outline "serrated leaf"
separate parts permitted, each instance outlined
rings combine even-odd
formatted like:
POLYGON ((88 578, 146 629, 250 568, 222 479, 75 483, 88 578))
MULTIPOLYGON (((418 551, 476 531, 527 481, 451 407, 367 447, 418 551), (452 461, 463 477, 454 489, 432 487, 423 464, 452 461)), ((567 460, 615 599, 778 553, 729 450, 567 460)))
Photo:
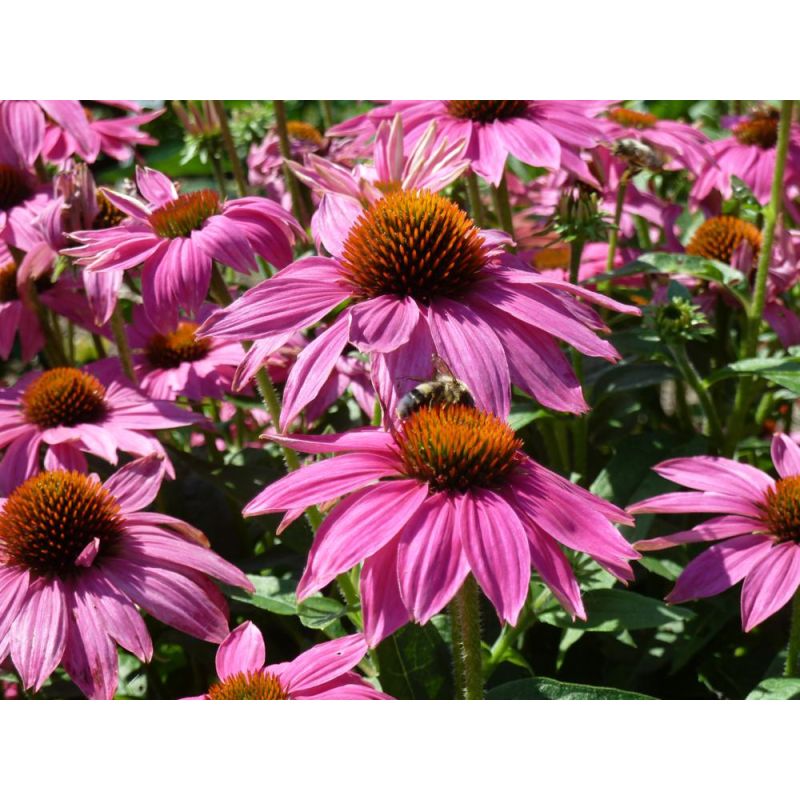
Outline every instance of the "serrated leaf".
POLYGON ((657 699, 647 695, 631 692, 609 687, 602 687, 560 682, 552 679, 538 677, 513 681, 494 688, 488 692, 487 699, 494 700, 653 700, 657 699))

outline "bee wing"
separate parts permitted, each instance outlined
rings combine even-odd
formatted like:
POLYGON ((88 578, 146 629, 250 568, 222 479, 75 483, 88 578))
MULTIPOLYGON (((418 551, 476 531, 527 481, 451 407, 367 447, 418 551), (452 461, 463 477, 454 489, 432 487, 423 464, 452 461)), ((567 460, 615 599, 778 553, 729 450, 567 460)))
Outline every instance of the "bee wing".
POLYGON ((455 379, 456 377, 447 363, 438 354, 434 353, 432 356, 432 362, 437 378, 439 377, 446 376, 455 379))

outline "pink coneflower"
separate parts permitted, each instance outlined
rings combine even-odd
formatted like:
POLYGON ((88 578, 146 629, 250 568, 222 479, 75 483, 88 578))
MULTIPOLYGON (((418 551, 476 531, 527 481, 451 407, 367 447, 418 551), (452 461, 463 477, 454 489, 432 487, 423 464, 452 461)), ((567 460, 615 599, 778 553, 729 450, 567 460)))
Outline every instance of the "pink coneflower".
POLYGON ((359 165, 351 170, 315 155, 308 155, 305 165, 289 162, 290 167, 301 180, 322 197, 311 222, 312 231, 319 250, 321 243, 332 255, 339 256, 349 231, 364 210, 387 193, 401 190, 426 189, 434 193, 447 186, 465 170, 469 163, 463 156, 466 148, 466 141, 448 142, 446 138, 436 138, 436 124, 432 122, 408 154, 404 156, 404 141, 401 115, 397 114, 391 122, 383 121, 378 128, 373 149, 373 166, 359 165))
POLYGON ((0 464, 0 488, 14 485, 37 471, 40 444, 48 448, 45 460, 46 468, 86 469, 85 453, 90 453, 116 465, 118 451, 139 455, 158 453, 172 472, 161 445, 150 431, 184 426, 198 422, 198 416, 171 403, 148 398, 113 374, 118 370, 115 359, 81 368, 63 367, 25 374, 12 388, 0 389, 0 448, 8 448, 0 464))
POLYGON ((371 428, 323 436, 272 436, 268 437, 306 453, 344 453, 306 466, 269 486, 244 508, 245 517, 285 510, 291 519, 308 506, 346 495, 319 528, 297 591, 299 600, 307 597, 362 560, 361 592, 366 638, 372 646, 410 619, 425 623, 451 600, 471 572, 503 620, 513 625, 526 599, 532 566, 571 615, 585 617, 579 587, 560 545, 586 552, 614 576, 625 581, 633 576, 628 561, 638 556, 610 522, 632 523, 628 514, 544 468, 525 455, 512 429, 493 414, 458 405, 419 408, 393 433, 371 428))
POLYGON ((180 306, 193 314, 200 306, 208 293, 213 259, 246 274, 256 270, 256 254, 280 268, 291 261, 294 233, 302 234, 302 230, 293 217, 276 203, 265 198, 246 197, 222 202, 214 191, 206 189, 179 195, 173 183, 159 171, 136 167, 137 187, 147 203, 107 190, 103 190, 111 202, 129 217, 123 224, 104 230, 86 230, 71 234, 82 245, 65 251, 91 271, 124 270, 142 265, 142 289, 147 315, 157 328, 168 331, 177 327, 180 306))
POLYGON ((543 404, 563 411, 580 412, 587 410, 579 383, 555 339, 562 338, 584 354, 615 360, 618 352, 595 333, 606 328, 596 313, 573 296, 622 312, 639 314, 638 310, 574 285, 536 274, 502 248, 509 239, 498 232, 481 232, 456 204, 425 190, 391 192, 366 209, 347 235, 340 259, 316 257, 301 259, 208 318, 200 333, 230 340, 259 339, 265 352, 276 349, 296 331, 315 323, 345 301, 353 303, 300 355, 287 381, 281 425, 285 426, 316 396, 348 342, 372 355, 373 378, 388 412, 395 407, 399 382, 409 387, 432 372, 431 354, 436 352, 469 387, 480 406, 504 417, 508 413, 512 380, 543 404))
POLYGON ((247 621, 231 632, 219 646, 216 657, 216 668, 219 682, 211 686, 206 694, 194 699, 213 700, 340 700, 392 699, 387 695, 378 691, 352 670, 366 654, 367 646, 363 636, 358 634, 337 639, 317 645, 304 652, 290 662, 266 665, 266 649, 262 634, 252 622, 247 621))
POLYGON ((472 169, 489 183, 497 185, 502 178, 508 156, 513 155, 525 164, 552 169, 562 167, 581 176, 587 172, 577 150, 595 146, 603 137, 603 125, 592 116, 607 105, 601 102, 533 100, 451 100, 447 101, 400 101, 381 106, 354 120, 336 126, 329 131, 332 135, 362 135, 377 128, 381 120, 393 118, 397 112, 401 115, 406 133, 406 147, 413 146, 432 121, 437 123, 436 145, 445 137, 450 143, 467 140, 465 157, 469 159, 472 169))
MULTIPOLYGON (((733 136, 711 142, 707 147, 711 160, 700 172, 690 192, 690 199, 698 204, 710 201, 716 191, 724 199, 731 197, 733 190, 731 178, 735 176, 748 186, 762 206, 769 201, 774 170, 778 131, 779 113, 777 109, 767 106, 755 110, 750 114, 729 119, 728 127, 732 129, 733 136)), ((791 125, 784 183, 786 187, 793 185, 800 176, 800 125, 791 125)))
POLYGON ((653 114, 622 107, 616 107, 607 111, 604 126, 608 140, 634 139, 647 145, 668 157, 664 165, 664 169, 677 169, 686 168, 695 174, 710 161, 706 147, 709 141, 705 134, 688 124, 673 120, 660 119, 653 114))
POLYGON ((44 471, 13 487, 7 497, 0 499, 0 662, 9 654, 26 688, 37 692, 60 663, 86 696, 109 700, 117 690, 118 664, 115 642, 144 662, 152 658, 152 642, 136 605, 177 630, 207 641, 220 642, 228 633, 225 599, 209 577, 252 591, 254 587, 240 570, 211 551, 203 534, 185 523, 165 515, 140 511, 155 499, 163 478, 163 465, 156 455, 131 462, 101 484, 96 477, 76 471, 44 471))
POLYGON ((698 491, 669 493, 638 502, 628 509, 632 513, 688 513, 719 514, 686 531, 635 543, 636 549, 643 552, 663 549, 691 542, 714 542, 704 553, 690 562, 679 577, 667 600, 676 603, 715 595, 744 580, 741 597, 742 629, 748 631, 779 610, 790 600, 800 584, 800 447, 784 434, 776 434, 772 441, 772 459, 780 478, 776 480, 754 467, 724 458, 702 456, 667 460, 653 469, 672 482, 698 491))
MULTIPOLYGON (((236 368, 245 353, 240 344, 218 342, 210 338, 196 339, 195 334, 200 322, 182 319, 174 330, 165 333, 158 330, 150 323, 141 306, 135 306, 133 313, 133 322, 128 328, 128 340, 134 351, 134 364, 138 383, 144 393, 158 400, 174 400, 180 396, 199 403, 205 398, 219 399, 230 390, 236 368)), ((204 305, 199 309, 198 320, 203 321, 213 311, 214 306, 204 305)))

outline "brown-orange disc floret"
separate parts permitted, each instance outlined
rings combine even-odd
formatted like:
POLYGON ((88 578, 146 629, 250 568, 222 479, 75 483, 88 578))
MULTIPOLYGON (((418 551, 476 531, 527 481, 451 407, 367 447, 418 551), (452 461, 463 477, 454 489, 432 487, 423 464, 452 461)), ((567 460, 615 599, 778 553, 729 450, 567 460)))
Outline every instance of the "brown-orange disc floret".
POLYGON ((735 137, 741 144, 750 145, 756 145, 762 149, 770 149, 775 147, 777 143, 778 131, 779 113, 777 109, 770 107, 754 110, 748 117, 734 126, 733 131, 735 137))
POLYGON ((278 677, 268 672, 259 672, 247 673, 239 672, 212 686, 208 691, 208 698, 212 700, 290 700, 278 677))
POLYGON ((109 554, 123 531, 123 523, 118 503, 99 482, 80 472, 50 471, 33 476, 12 491, 0 513, 0 550, 8 564, 29 570, 36 576, 65 576, 78 568, 74 562, 94 539, 99 540, 99 552, 109 554))
POLYGON ((764 517, 768 532, 781 541, 800 540, 800 475, 777 480, 775 486, 767 490, 765 498, 765 505, 766 509, 764 517))
POLYGON ((6 164, 0 164, 0 211, 6 211, 30 198, 33 194, 33 185, 32 180, 28 174, 17 168, 6 164))
POLYGON ((461 119, 466 119, 476 122, 487 123, 497 120, 501 120, 524 116, 530 104, 525 100, 447 100, 446 105, 447 111, 451 116, 461 119))
POLYGON ((468 215, 450 200, 425 190, 414 190, 390 193, 365 210, 353 226, 344 245, 341 261, 345 278, 359 298, 369 298, 389 294, 412 297, 423 304, 437 297, 459 297, 477 281, 486 262, 483 237, 468 215))
POLYGON ((105 388, 95 376, 72 367, 58 367, 44 372, 25 389, 21 399, 22 410, 27 420, 43 429, 102 421, 106 413, 105 388))
POLYGON ((288 135, 295 140, 313 145, 318 148, 322 148, 325 144, 325 140, 321 133, 312 125, 304 121, 290 120, 286 125, 288 135))
POLYGON ((625 108, 616 108, 611 110, 607 114, 608 118, 617 123, 623 126, 640 130, 652 128, 656 125, 658 118, 653 114, 625 108))
POLYGON ((181 363, 199 361, 208 354, 212 344, 210 339, 195 339, 195 333, 199 326, 196 322, 184 321, 179 323, 176 330, 167 334, 155 333, 146 344, 145 353, 147 360, 153 367, 163 369, 170 369, 178 367, 181 363))
POLYGON ((184 194, 168 202, 151 213, 149 219, 153 228, 158 235, 165 238, 173 238, 188 237, 194 230, 200 230, 207 219, 221 212, 220 202, 217 193, 209 189, 204 189, 199 191, 184 194))
POLYGON ((736 251, 744 241, 749 242, 755 256, 761 247, 761 233, 756 226, 748 222, 729 216, 717 216, 706 220, 697 230, 686 248, 687 254, 718 260, 730 264, 736 251))
POLYGON ((465 491, 472 487, 495 487, 501 485, 505 477, 518 461, 522 442, 508 425, 493 414, 470 407, 459 405, 422 407, 408 417, 396 436, 407 474, 429 484, 432 491, 465 491))

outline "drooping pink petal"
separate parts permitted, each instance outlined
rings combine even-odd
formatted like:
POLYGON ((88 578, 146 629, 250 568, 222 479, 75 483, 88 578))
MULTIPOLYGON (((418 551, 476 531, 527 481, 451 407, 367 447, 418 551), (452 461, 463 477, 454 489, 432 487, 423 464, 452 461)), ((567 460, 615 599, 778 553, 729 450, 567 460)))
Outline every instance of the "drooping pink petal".
POLYGON ((788 541, 773 547, 748 573, 743 584, 741 598, 741 612, 743 628, 746 633, 779 610, 791 600, 800 584, 800 546, 794 541, 788 541))
POLYGON ((317 532, 308 557, 307 565, 297 589, 298 600, 303 600, 327 584, 337 576, 378 551, 392 539, 415 513, 427 496, 427 486, 414 480, 385 481, 353 494, 338 504, 326 518, 317 532), (386 516, 389 508, 393 509, 391 516, 386 516))
POLYGON ((215 664, 218 677, 224 681, 229 677, 241 672, 248 673, 257 671, 263 668, 266 658, 266 650, 263 636, 257 627, 250 621, 246 621, 233 630, 221 643, 217 651, 215 664))
MULTIPOLYGON (((711 456, 693 456, 695 457, 670 459, 655 466, 653 470, 666 479, 692 489, 717 493, 730 494, 748 497, 755 502, 760 501, 766 491, 774 486, 774 480, 765 473, 749 465, 737 462, 729 459, 711 456)), ((800 466, 800 450, 797 450, 798 463, 800 466)))
POLYGON ((759 527, 759 523, 751 518, 730 515, 711 518, 689 530, 651 539, 641 540, 634 543, 634 548, 640 552, 646 552, 665 549, 686 543, 718 540, 753 532, 759 527))
POLYGON ((371 649, 409 621, 409 614, 400 594, 397 563, 397 548, 399 537, 394 539, 364 561, 361 573, 360 586, 365 637, 371 649))
POLYGON ((739 582, 769 553, 773 546, 773 541, 769 536, 743 535, 716 543, 690 562, 678 578, 674 588, 667 598, 668 602, 677 603, 718 594, 739 582))
POLYGON ((560 165, 561 148, 557 139, 541 126, 531 120, 524 118, 513 118, 509 120, 501 120, 493 122, 494 135, 500 140, 510 153, 524 163, 536 166, 552 169, 557 169, 560 165))
POLYGON ((419 308, 415 300, 410 297, 401 298, 388 295, 384 295, 356 304, 351 311, 350 338, 354 345, 364 352, 389 352, 407 343, 416 325, 420 315, 419 308))
POLYGON ((302 653, 285 667, 282 677, 286 682, 290 694, 296 691, 300 692, 328 682, 348 671, 358 664, 367 652, 367 645, 362 634, 355 634, 318 645, 302 653))
POLYGON ((292 700, 390 700, 394 698, 376 689, 354 673, 347 673, 333 680, 306 690, 292 692, 292 700))
POLYGON ((760 517, 761 511, 750 499, 709 492, 673 492, 656 496, 633 504, 627 510, 631 513, 725 513, 745 516, 760 517))
POLYGON ((317 454, 321 453, 352 452, 362 452, 367 451, 379 453, 383 453, 395 447, 394 438, 387 432, 371 427, 353 429, 340 433, 314 435, 265 433, 264 438, 290 447, 300 452, 317 454))
POLYGON ((469 572, 469 567, 457 528, 458 521, 453 501, 443 492, 428 497, 402 530, 398 544, 398 573, 401 595, 411 617, 422 624, 426 623, 448 603, 459 589, 469 572))
POLYGON ((474 489, 457 498, 458 525, 465 554, 471 569, 482 589, 494 606, 500 619, 514 626, 527 596, 530 580, 530 554, 526 534, 517 514, 497 493, 483 489, 474 489))
POLYGON ((13 100, 2 103, 2 126, 7 130, 12 143, 19 156, 28 166, 32 166, 40 154, 44 140, 45 128, 45 121, 43 113, 36 103, 32 101, 18 101, 13 100))
POLYGON ((26 570, 5 566, 0 566, 0 643, 2 643, 15 620, 18 613, 27 595, 30 578, 30 573, 26 570))
POLYGON ((796 443, 783 433, 777 433, 773 438, 771 448, 771 454, 773 462, 781 478, 788 478, 794 476, 800 475, 800 449, 796 443))

